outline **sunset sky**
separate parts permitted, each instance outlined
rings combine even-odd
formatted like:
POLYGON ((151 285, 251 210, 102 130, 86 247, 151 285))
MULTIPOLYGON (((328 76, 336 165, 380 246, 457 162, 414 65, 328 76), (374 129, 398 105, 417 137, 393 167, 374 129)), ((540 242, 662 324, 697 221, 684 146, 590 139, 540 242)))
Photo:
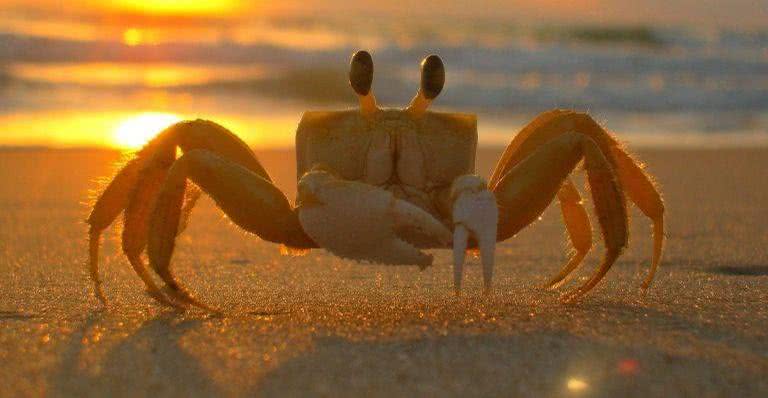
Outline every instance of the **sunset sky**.
POLYGON ((164 0, 0 0, 0 128, 15 133, 0 137, 0 145, 36 145, 137 147, 166 125, 182 118, 212 117, 239 132, 253 145, 291 145, 297 116, 306 109, 347 106, 356 102, 344 79, 347 59, 353 49, 365 48, 377 54, 377 98, 390 107, 407 103, 417 82, 417 61, 429 52, 441 52, 451 69, 450 83, 438 103, 448 109, 472 110, 484 115, 484 142, 505 142, 508 125, 519 126, 536 112, 553 107, 588 109, 610 117, 614 126, 631 133, 664 135, 670 131, 695 134, 712 133, 758 135, 768 143, 766 108, 768 104, 768 0, 526 0, 404 0, 399 2, 323 0, 208 0, 186 1, 164 0))
POLYGON ((243 36, 263 19, 271 17, 320 17, 325 18, 358 16, 364 18, 386 15, 431 19, 445 17, 454 18, 464 16, 511 20, 529 24, 562 22, 570 23, 639 24, 754 28, 768 26, 768 0, 731 0, 726 3, 720 0, 650 0, 639 2, 628 0, 591 0, 569 1, 544 0, 522 1, 496 0, 484 1, 482 7, 477 7, 478 2, 463 0, 441 0, 426 2, 409 0, 390 4, 369 0, 349 2, 339 0, 315 1, 286 0, 281 2, 224 0, 175 1, 171 0, 122 0, 107 2, 92 0, 78 0, 66 2, 55 0, 0 0, 0 31, 47 36, 63 36, 68 38, 89 39, 128 36, 130 41, 190 39, 190 32, 196 32, 199 39, 206 41, 243 36), (183 29, 184 35, 177 34, 183 29))

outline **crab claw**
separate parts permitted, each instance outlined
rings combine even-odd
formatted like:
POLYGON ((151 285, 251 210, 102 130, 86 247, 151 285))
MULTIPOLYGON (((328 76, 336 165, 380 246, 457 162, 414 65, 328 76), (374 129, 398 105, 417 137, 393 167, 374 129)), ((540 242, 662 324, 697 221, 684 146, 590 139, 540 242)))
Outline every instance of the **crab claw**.
POLYGON ((451 197, 453 204, 453 213, 454 233, 453 240, 454 262, 454 288, 457 294, 460 294, 465 254, 470 239, 474 239, 479 248, 483 270, 484 287, 486 292, 490 291, 492 282, 498 217, 498 210, 494 194, 487 189, 487 184, 481 177, 474 175, 463 175, 454 180, 451 190, 451 197))
POLYGON ((327 170, 315 169, 302 176, 298 185, 298 197, 299 219, 303 229, 315 243, 338 256, 356 260, 395 265, 417 265, 424 268, 432 264, 432 256, 419 250, 416 246, 447 246, 451 240, 451 233, 445 226, 427 212, 405 201, 395 198, 391 192, 363 183, 339 179, 327 170))

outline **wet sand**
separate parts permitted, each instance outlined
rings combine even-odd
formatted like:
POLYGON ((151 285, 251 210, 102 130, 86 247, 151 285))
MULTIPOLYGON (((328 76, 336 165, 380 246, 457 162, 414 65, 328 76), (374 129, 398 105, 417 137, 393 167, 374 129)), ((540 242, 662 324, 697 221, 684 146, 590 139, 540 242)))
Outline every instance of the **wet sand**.
MULTIPOLYGON (((668 236, 666 256, 653 289, 643 297, 638 289, 650 258, 649 224, 639 212, 632 210, 631 246, 589 298, 578 305, 561 305, 557 293, 540 287, 566 261, 564 231, 556 208, 550 208, 539 222, 498 247, 494 295, 482 296, 478 260, 471 260, 462 298, 453 297, 449 251, 437 251, 435 266, 421 273, 417 268, 362 265, 338 259, 318 250, 298 258, 282 257, 275 246, 235 229, 206 199, 194 213, 190 227, 180 239, 174 262, 177 275, 200 299, 228 311, 223 318, 193 312, 182 314, 154 305, 118 248, 116 232, 110 232, 104 244, 102 273, 111 307, 104 311, 94 296, 85 270, 87 195, 96 178, 108 174, 118 154, 104 151, 0 151, 0 396, 393 396, 767 396, 768 387, 768 188, 765 184, 768 149, 739 150, 647 150, 639 153, 663 187, 668 209, 668 236)), ((293 156, 288 150, 258 154, 281 187, 293 198, 295 180, 293 156)), ((501 151, 484 148, 479 155, 478 172, 486 176, 501 151)), ((601 258, 599 243, 578 277, 585 278, 601 258)))

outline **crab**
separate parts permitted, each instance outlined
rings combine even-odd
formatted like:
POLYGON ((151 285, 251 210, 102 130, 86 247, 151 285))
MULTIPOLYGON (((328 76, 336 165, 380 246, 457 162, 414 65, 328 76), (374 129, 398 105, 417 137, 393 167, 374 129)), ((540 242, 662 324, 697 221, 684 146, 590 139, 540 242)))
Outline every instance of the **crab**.
POLYGON ((209 195, 233 223, 263 239, 293 251, 320 248, 347 259, 380 264, 430 266, 434 257, 422 250, 432 248, 453 248, 454 290, 460 293, 465 255, 469 249, 479 252, 485 291, 492 289, 495 243, 509 239, 538 218, 556 198, 574 251, 566 263, 546 285, 557 289, 576 270, 592 247, 592 227, 581 196, 571 176, 582 163, 605 248, 601 264, 584 283, 561 296, 566 302, 582 298, 602 279, 628 244, 627 201, 634 203, 652 222, 653 249, 650 269, 641 287, 648 289, 661 260, 664 238, 664 203, 654 181, 620 143, 588 114, 567 110, 544 111, 513 137, 488 181, 475 174, 477 119, 474 114, 433 112, 427 109, 443 89, 446 72, 441 58, 431 54, 421 62, 421 85, 411 103, 401 110, 378 107, 373 91, 373 62, 370 53, 361 50, 351 57, 349 81, 359 100, 359 108, 339 111, 310 111, 303 114, 296 133, 298 192, 294 207, 278 188, 252 151, 241 139, 219 124, 204 120, 183 121, 164 129, 121 168, 99 196, 87 221, 90 226, 89 265, 97 297, 106 305, 98 270, 101 234, 123 213, 122 249, 150 295, 162 303, 183 308, 194 306, 213 311, 176 280, 170 268, 176 238, 184 229, 193 207, 202 193, 209 195), (160 289, 149 270, 158 275, 166 286, 160 289))

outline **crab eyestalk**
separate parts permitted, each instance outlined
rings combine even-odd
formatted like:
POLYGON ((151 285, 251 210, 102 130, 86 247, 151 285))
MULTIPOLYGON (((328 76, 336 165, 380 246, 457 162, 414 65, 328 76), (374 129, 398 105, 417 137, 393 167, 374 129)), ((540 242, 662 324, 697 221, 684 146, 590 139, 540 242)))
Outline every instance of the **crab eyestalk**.
POLYGON ((375 97, 372 90, 373 74, 373 63, 371 55, 366 51, 362 50, 355 53, 352 57, 350 63, 349 80, 352 87, 358 96, 360 108, 362 114, 368 116, 378 112, 378 108, 375 97))
POLYGON ((445 70, 444 65, 440 57, 434 54, 426 57, 421 63, 421 81, 419 90, 406 109, 413 115, 418 117, 424 114, 434 99, 439 95, 443 88, 445 80, 445 70))

